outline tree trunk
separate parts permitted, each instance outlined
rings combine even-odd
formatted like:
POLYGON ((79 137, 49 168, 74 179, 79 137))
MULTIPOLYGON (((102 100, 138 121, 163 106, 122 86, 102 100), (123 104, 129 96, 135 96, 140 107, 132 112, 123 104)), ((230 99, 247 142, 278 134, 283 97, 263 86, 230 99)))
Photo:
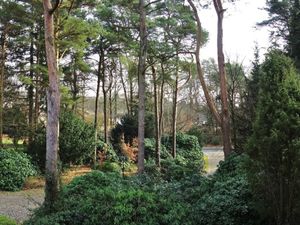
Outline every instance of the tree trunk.
MULTIPOLYGON (((108 93, 110 90, 112 86, 113 72, 113 65, 109 72, 109 81, 107 89, 106 86, 106 80, 107 78, 105 74, 105 66, 104 61, 103 59, 102 66, 102 83, 103 101, 103 109, 104 133, 104 142, 107 143, 108 143, 108 124, 107 107, 107 98, 108 93)), ((102 52, 103 54, 105 53, 103 52, 102 52)))
POLYGON ((145 114, 145 77, 146 67, 147 45, 147 38, 146 19, 145 4, 144 0, 140 0, 139 2, 140 24, 139 30, 140 38, 140 50, 139 54, 138 77, 138 93, 139 101, 138 124, 138 173, 141 173, 140 174, 144 172, 144 161, 145 147, 144 140, 145 120, 144 122, 145 114))
POLYGON ((112 89, 110 89, 109 92, 109 127, 111 128, 113 125, 113 117, 112 106, 113 108, 112 103, 112 89))
POLYGON ((218 37, 217 41, 218 53, 218 64, 220 79, 221 98, 222 106, 222 112, 221 117, 218 112, 216 107, 210 95, 204 79, 203 73, 200 61, 200 49, 201 45, 202 33, 201 22, 196 8, 192 0, 188 0, 189 3, 193 10, 194 14, 196 18, 197 26, 197 36, 196 57, 196 61, 198 74, 208 106, 213 116, 217 123, 221 127, 222 133, 223 145, 223 149, 225 158, 231 153, 232 149, 231 149, 230 126, 230 117, 228 107, 228 97, 226 81, 225 64, 224 60, 223 47, 223 31, 222 26, 224 9, 222 8, 222 4, 220 0, 213 0, 214 5, 218 16, 218 37))
MULTIPOLYGON (((40 77, 40 73, 39 70, 36 74, 35 83, 35 101, 34 108, 35 106, 34 113, 34 130, 36 130, 38 123, 38 119, 40 111, 39 112, 40 106, 40 92, 42 88, 41 87, 40 77)), ((41 42, 42 34, 42 28, 41 30, 42 25, 40 23, 38 26, 38 35, 37 42, 36 57, 36 61, 37 65, 42 65, 42 61, 41 52, 42 46, 41 42)))
POLYGON ((159 135, 160 139, 164 130, 163 124, 164 110, 163 106, 164 102, 164 88, 165 80, 164 78, 165 74, 163 62, 161 62, 162 77, 162 81, 160 89, 160 98, 159 115, 159 135))
POLYGON ((172 154, 173 158, 176 158, 176 146, 177 124, 177 107, 178 89, 178 60, 177 62, 176 69, 176 73, 175 84, 173 94, 173 104, 172 121, 172 154))
POLYGON ((3 145, 3 113, 4 95, 4 85, 5 67, 6 54, 7 42, 7 28, 4 28, 1 39, 1 49, 0 74, 0 147, 4 146, 3 145))
POLYGON ((130 115, 133 115, 133 109, 134 105, 133 100, 133 82, 132 77, 130 80, 129 78, 129 82, 130 94, 130 104, 129 102, 130 108, 130 115))
POLYGON ((49 85, 47 93, 47 119, 46 142, 46 175, 45 198, 45 205, 47 209, 51 211, 53 208, 54 201, 57 199, 59 189, 58 168, 57 163, 58 157, 59 139, 58 141, 59 133, 59 119, 60 103, 59 80, 57 70, 56 56, 55 51, 54 39, 54 35, 53 14, 58 5, 59 0, 54 8, 52 8, 51 0, 43 0, 44 11, 45 33, 45 41, 47 61, 49 81, 49 85))
POLYGON ((194 14, 196 18, 197 28, 197 37, 196 54, 195 52, 197 71, 198 77, 200 81, 209 109, 217 123, 221 126, 221 118, 218 112, 215 104, 210 94, 205 81, 201 64, 200 55, 200 51, 202 36, 202 27, 200 18, 198 14, 197 9, 194 4, 192 0, 188 0, 188 2, 192 8, 194 14))
POLYGON ((154 103, 155 121, 155 144, 156 160, 156 164, 159 168, 161 165, 160 155, 161 143, 160 136, 159 119, 158 101, 157 86, 157 82, 156 71, 154 66, 152 66, 152 73, 154 90, 154 103))
MULTIPOLYGON (((94 166, 96 165, 97 155, 97 150, 98 132, 97 133, 98 125, 98 108, 99 98, 100 88, 101 74, 102 62, 104 58, 104 55, 100 53, 99 58, 98 66, 97 77, 97 84, 96 93, 95 104, 94 119, 94 123, 95 139, 94 156, 93 160, 94 166)), ((100 47, 101 49, 101 46, 100 47)))
POLYGON ((230 115, 229 111, 228 102, 227 81, 226 78, 225 63, 223 49, 223 19, 224 11, 221 0, 214 0, 214 5, 218 18, 218 32, 217 37, 218 59, 218 65, 220 80, 221 99, 222 107, 222 117, 221 124, 223 145, 223 149, 225 158, 230 154, 232 150, 231 145, 230 115))
POLYGON ((123 76, 123 70, 121 62, 119 62, 120 70, 121 83, 122 83, 124 93, 126 106, 128 114, 130 114, 130 109, 128 100, 126 87, 125 82, 123 76))
POLYGON ((33 111, 34 105, 34 88, 33 83, 34 73, 33 69, 34 59, 34 39, 33 34, 31 34, 30 53, 30 72, 29 76, 31 80, 31 82, 28 88, 28 101, 29 105, 28 112, 28 119, 29 131, 28 142, 30 143, 32 142, 33 130, 33 119, 34 115, 33 111))

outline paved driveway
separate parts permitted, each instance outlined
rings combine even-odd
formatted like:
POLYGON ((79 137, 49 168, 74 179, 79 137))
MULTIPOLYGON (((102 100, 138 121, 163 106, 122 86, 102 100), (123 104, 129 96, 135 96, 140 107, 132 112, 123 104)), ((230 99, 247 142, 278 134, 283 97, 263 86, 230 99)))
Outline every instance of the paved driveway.
POLYGON ((214 173, 216 171, 218 163, 222 160, 224 160, 223 146, 217 146, 215 147, 203 147, 203 152, 208 158, 208 166, 207 173, 210 174, 214 173))

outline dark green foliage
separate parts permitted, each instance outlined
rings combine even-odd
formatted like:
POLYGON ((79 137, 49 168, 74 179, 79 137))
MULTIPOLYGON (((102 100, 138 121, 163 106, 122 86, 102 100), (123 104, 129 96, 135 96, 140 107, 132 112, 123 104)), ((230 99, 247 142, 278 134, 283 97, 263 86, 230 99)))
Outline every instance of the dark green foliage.
POLYGON ((104 162, 103 164, 96 167, 96 169, 98 169, 104 172, 112 172, 121 173, 121 167, 119 163, 115 162, 104 162))
POLYGON ((0 215, 0 225, 17 225, 17 222, 12 219, 9 218, 5 216, 0 215))
POLYGON ((203 130, 198 126, 194 126, 189 130, 188 129, 187 134, 192 135, 197 137, 199 145, 201 148, 204 144, 203 135, 203 130))
POLYGON ((104 142, 105 141, 99 140, 98 139, 97 145, 97 149, 101 152, 105 153, 105 161, 113 162, 117 162, 119 161, 119 157, 118 156, 111 145, 104 142))
MULTIPOLYGON (((138 120, 137 116, 138 114, 137 113, 133 115, 126 114, 121 118, 121 122, 114 127, 111 132, 111 141, 114 147, 115 148, 119 148, 119 146, 123 133, 124 135, 124 142, 127 144, 131 144, 133 143, 133 139, 137 137, 138 135, 138 120)), ((154 119, 154 115, 151 113, 147 111, 145 117, 145 138, 153 138, 155 129, 154 128, 154 122, 153 124, 154 119)))
POLYGON ((266 59, 262 66, 262 75, 260 85, 260 94, 253 134, 249 142, 248 151, 252 160, 249 167, 249 175, 253 189, 256 191, 257 202, 261 204, 262 213, 270 218, 269 224, 289 224, 295 225, 299 223, 300 209, 300 178, 300 141, 300 120, 299 116, 300 108, 300 82, 293 65, 292 60, 277 51, 273 51, 268 54, 266 59))
POLYGON ((241 96, 242 100, 241 104, 239 108, 238 115, 236 119, 236 125, 237 133, 235 151, 244 152, 246 151, 246 147, 248 139, 253 133, 253 123, 255 120, 255 113, 257 106, 258 99, 259 93, 259 81, 262 75, 261 66, 259 58, 259 50, 256 46, 254 54, 254 60, 252 63, 253 69, 252 67, 251 76, 246 82, 246 88, 245 93, 241 96))
POLYGON ((165 223, 160 223, 162 216, 159 212, 160 210, 164 211, 163 205, 157 195, 153 192, 151 192, 135 187, 134 183, 129 182, 129 180, 124 180, 116 174, 105 174, 101 172, 92 172, 92 173, 80 178, 76 179, 62 191, 59 202, 57 202, 57 210, 51 214, 45 217, 36 217, 24 224, 56 224, 89 225, 102 224, 100 225, 125 224, 131 225, 140 224, 146 224, 150 225, 155 224, 167 224, 165 223))
POLYGON ((21 189, 27 177, 32 176, 37 174, 36 170, 32 164, 30 159, 25 153, 14 151, 16 150, 8 149, 6 150, 0 149, 0 190, 12 191, 16 191, 21 189))
POLYGON ((27 120, 26 115, 24 111, 24 107, 22 110, 22 106, 18 105, 14 105, 10 108, 5 108, 3 118, 5 118, 3 126, 4 132, 10 137, 13 139, 13 143, 16 147, 17 146, 18 140, 22 139, 26 135, 28 131, 27 120))
POLYGON ((232 225, 260 225, 257 214, 253 206, 253 198, 245 174, 240 170, 237 171, 233 168, 242 168, 240 157, 235 157, 226 162, 221 165, 217 176, 209 178, 204 177, 200 174, 187 174, 179 179, 168 182, 160 178, 156 170, 156 177, 147 175, 147 168, 145 174, 131 177, 126 177, 122 178, 119 173, 104 173, 95 171, 82 177, 75 178, 68 186, 64 187, 59 199, 57 202, 55 211, 50 214, 45 215, 41 208, 25 225, 31 225, 62 224, 104 225, 123 224, 138 225, 142 224, 155 225, 182 225, 217 225, 221 224, 232 225), (227 166, 233 164, 237 166, 227 166))
MULTIPOLYGON (((156 155, 155 148, 155 139, 153 138, 145 138, 145 159, 147 160, 151 158, 151 159, 155 159, 156 155)), ((166 159, 172 157, 170 153, 164 145, 161 145, 161 150, 160 155, 161 153, 161 159, 166 159)))
POLYGON ((271 29, 271 34, 275 41, 279 40, 279 43, 275 44, 282 44, 282 41, 286 42, 285 46, 289 54, 289 56, 295 60, 297 68, 300 69, 300 41, 299 37, 300 33, 300 0, 290 0, 278 1, 271 0, 273 1, 267 1, 267 7, 265 8, 269 14, 269 19, 264 21, 259 24, 267 27, 268 25, 271 29))
POLYGON ((94 130, 92 126, 86 123, 81 119, 74 114, 69 112, 63 112, 60 116, 60 136, 59 140, 60 150, 60 159, 63 164, 71 163, 74 164, 81 164, 82 162, 86 162, 90 159, 93 152, 94 142, 94 130))
MULTIPOLYGON (((59 150, 59 156, 63 166, 67 166, 70 164, 80 164, 89 162, 92 157, 93 152, 94 140, 94 130, 92 126, 86 123, 81 119, 74 114, 70 112, 62 112, 60 116, 60 127, 59 150)), ((46 144, 46 136, 44 127, 40 127, 35 134, 33 142, 28 146, 28 152, 38 164, 42 171, 44 169, 45 164, 46 144)))
MULTIPOLYGON (((181 133, 177 133, 176 139, 177 139, 177 160, 180 166, 181 165, 186 166, 193 170, 199 171, 199 173, 202 169, 203 167, 203 154, 197 138, 198 137, 190 135, 181 133)), ((162 140, 162 144, 166 146, 166 147, 170 152, 171 150, 171 137, 164 137, 162 140)))
POLYGON ((244 155, 231 154, 225 161, 220 162, 217 172, 212 177, 207 186, 208 188, 202 198, 198 200, 195 210, 195 216, 199 223, 200 224, 208 224, 219 225, 223 224, 232 225, 234 224, 239 225, 241 224, 246 225, 260 225, 260 218, 254 204, 254 200, 250 185, 247 179, 246 172, 244 168, 248 158, 244 155))

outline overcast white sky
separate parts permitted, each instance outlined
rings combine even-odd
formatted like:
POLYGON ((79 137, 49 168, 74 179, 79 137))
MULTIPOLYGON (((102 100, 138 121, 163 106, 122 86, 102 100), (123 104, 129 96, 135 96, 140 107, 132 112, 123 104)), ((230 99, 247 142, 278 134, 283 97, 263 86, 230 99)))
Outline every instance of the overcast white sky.
MULTIPOLYGON (((263 55, 269 46, 269 33, 266 27, 257 27, 256 23, 264 20, 268 18, 268 15, 266 11, 262 9, 265 5, 265 0, 239 0, 233 4, 231 3, 223 6, 228 9, 225 13, 224 24, 224 53, 226 58, 230 58, 231 61, 243 61, 243 66, 249 67, 253 58, 255 43, 256 41, 260 49, 261 56, 263 55)), ((209 31, 209 42, 202 49, 201 58, 204 59, 211 57, 216 58, 217 54, 217 49, 216 45, 217 41, 217 18, 213 7, 212 6, 208 9, 202 9, 199 13, 203 28, 209 31)))

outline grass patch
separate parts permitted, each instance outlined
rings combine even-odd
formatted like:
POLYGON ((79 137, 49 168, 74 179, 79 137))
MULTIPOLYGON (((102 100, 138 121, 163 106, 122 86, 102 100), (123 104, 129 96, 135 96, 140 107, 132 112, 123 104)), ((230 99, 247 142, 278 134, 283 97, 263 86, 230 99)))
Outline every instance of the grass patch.
POLYGON ((14 220, 7 217, 3 215, 0 215, 0 225, 17 225, 17 222, 14 220))

